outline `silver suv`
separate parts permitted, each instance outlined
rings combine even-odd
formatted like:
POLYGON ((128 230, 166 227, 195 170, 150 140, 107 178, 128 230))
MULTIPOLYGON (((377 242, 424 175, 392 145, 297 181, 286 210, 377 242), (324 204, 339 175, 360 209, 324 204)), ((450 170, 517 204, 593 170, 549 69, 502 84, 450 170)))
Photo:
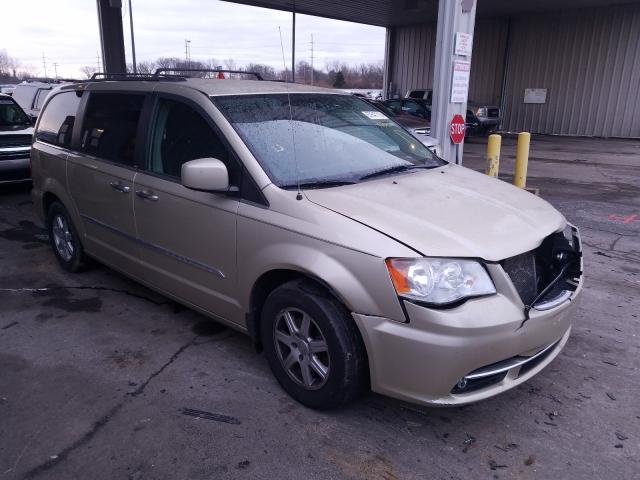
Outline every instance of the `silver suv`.
POLYGON ((313 408, 328 408, 343 404, 367 389, 420 404, 459 405, 494 396, 531 378, 559 355, 571 332, 571 316, 582 287, 582 262, 579 232, 544 200, 503 182, 441 160, 395 122, 360 98, 330 90, 277 82, 242 80, 213 80, 158 76, 136 81, 96 81, 60 87, 50 95, 37 124, 32 152, 33 200, 49 230, 53 250, 64 270, 80 271, 89 256, 215 320, 250 335, 264 353, 277 380, 292 397, 313 408))

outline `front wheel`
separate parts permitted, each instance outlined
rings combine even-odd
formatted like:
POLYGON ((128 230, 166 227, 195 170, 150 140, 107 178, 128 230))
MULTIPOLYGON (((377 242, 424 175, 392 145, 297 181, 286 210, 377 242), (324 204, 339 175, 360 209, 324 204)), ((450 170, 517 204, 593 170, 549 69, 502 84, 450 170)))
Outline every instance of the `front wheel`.
POLYGON ((281 385, 294 399, 311 408, 324 409, 336 407, 355 399, 368 384, 368 368, 365 349, 358 330, 347 310, 323 288, 307 280, 296 280, 280 286, 269 295, 263 309, 261 319, 261 336, 266 357, 276 378, 281 385))

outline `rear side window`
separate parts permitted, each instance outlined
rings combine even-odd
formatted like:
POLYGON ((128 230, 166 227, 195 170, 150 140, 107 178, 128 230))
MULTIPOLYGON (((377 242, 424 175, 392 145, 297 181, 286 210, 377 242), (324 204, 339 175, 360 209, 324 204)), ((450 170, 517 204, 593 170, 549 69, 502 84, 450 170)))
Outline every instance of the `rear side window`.
POLYGON ((61 93, 54 96, 48 104, 41 116, 36 135, 36 139, 42 141, 55 145, 67 148, 71 145, 71 138, 74 124, 78 108, 81 98, 81 92, 70 91, 61 93))
POLYGON ((144 101, 144 95, 136 94, 106 93, 91 93, 84 118, 82 129, 82 139, 81 148, 83 152, 103 159, 133 167, 136 144, 136 136, 138 124, 144 101))
POLYGON ((39 89, 37 92, 34 102, 33 108, 36 110, 40 110, 43 106, 44 102, 51 91, 51 89, 39 89))
POLYGON ((425 93, 425 90, 414 90, 410 92, 409 97, 410 98, 423 98, 425 93))

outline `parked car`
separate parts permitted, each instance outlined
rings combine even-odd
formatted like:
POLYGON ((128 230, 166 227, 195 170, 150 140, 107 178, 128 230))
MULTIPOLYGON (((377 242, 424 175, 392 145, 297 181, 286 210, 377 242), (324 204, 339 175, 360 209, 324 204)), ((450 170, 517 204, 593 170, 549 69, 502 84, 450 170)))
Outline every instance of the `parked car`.
POLYGON ((220 322, 250 335, 263 351, 277 380, 293 398, 313 408, 335 407, 353 399, 366 389, 420 404, 461 405, 491 397, 523 383, 546 367, 561 351, 570 335, 572 318, 583 284, 580 235, 547 201, 504 182, 439 159, 400 126, 355 96, 311 86, 257 81, 166 78, 154 76, 144 81, 105 81, 63 86, 51 94, 38 121, 32 150, 33 202, 48 230, 53 251, 63 269, 77 273, 89 256, 220 322))
POLYGON ((473 136, 478 135, 484 133, 479 120, 473 111, 468 108, 466 112, 465 125, 465 137, 473 136))
POLYGON ((14 90, 15 90, 15 85, 13 84, 7 84, 3 85, 0 85, 0 94, 12 95, 14 90))
POLYGON ((412 115, 393 108, 388 105, 387 102, 373 101, 369 101, 373 106, 380 110, 386 115, 394 120, 406 129, 428 147, 433 147, 437 142, 430 135, 431 131, 430 122, 412 115))
POLYGON ((431 119, 431 104, 425 100, 417 99, 390 99, 383 102, 386 105, 398 111, 417 117, 424 119, 430 123, 431 119))
MULTIPOLYGON (((494 132, 499 128, 501 121, 501 112, 499 107, 494 105, 490 105, 469 101, 468 107, 476 118, 478 126, 474 128, 474 133, 483 134, 494 132)), ((416 89, 407 91, 406 98, 417 100, 423 100, 427 105, 432 106, 432 89, 416 89)))
POLYGON ((421 99, 426 101, 430 105, 432 105, 432 89, 417 89, 408 91, 404 98, 421 99))
POLYGON ((0 94, 0 184, 12 182, 26 181, 30 179, 30 171, 29 164, 33 127, 31 120, 15 101, 8 95, 0 94))
POLYGON ((15 100, 34 122, 37 118, 46 98, 53 88, 58 85, 51 83, 37 81, 25 81, 15 86, 13 93, 13 97, 15 100))
POLYGON ((486 134, 492 133, 499 129, 501 118, 500 107, 492 105, 478 104, 474 102, 469 102, 468 106, 472 111, 476 118, 479 124, 479 133, 486 134))

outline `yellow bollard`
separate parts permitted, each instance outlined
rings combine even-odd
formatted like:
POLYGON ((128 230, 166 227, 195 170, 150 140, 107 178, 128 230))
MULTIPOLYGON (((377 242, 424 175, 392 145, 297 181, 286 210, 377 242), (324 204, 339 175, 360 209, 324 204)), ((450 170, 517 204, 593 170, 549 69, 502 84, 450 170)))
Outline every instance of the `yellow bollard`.
POLYGON ((518 134, 518 137, 515 170, 513 180, 514 185, 521 188, 526 188, 526 183, 529 153, 530 141, 531 134, 527 132, 522 132, 518 134))
POLYGON ((498 177, 500 156, 501 144, 501 136, 497 134, 493 134, 488 137, 487 151, 486 156, 486 174, 492 177, 496 178, 498 177))

